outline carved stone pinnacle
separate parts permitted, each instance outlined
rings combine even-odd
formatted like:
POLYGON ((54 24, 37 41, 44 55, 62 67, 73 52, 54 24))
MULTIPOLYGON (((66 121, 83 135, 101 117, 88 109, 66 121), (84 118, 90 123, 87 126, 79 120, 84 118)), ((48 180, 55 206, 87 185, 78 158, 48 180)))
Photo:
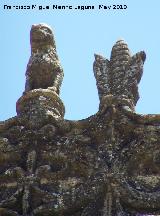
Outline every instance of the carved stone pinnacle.
POLYGON ((135 106, 139 98, 138 89, 138 84, 140 81, 143 71, 143 65, 146 57, 144 51, 142 51, 132 56, 131 55, 127 44, 122 40, 118 40, 112 49, 110 60, 98 55, 95 55, 95 59, 93 67, 94 72, 97 83, 98 92, 100 101, 100 103, 101 107, 103 106, 101 103, 103 102, 104 104, 104 98, 108 95, 112 95, 115 97, 128 100, 130 101, 130 108, 134 110, 134 106, 135 106))
POLYGON ((160 215, 160 115, 139 115, 133 111, 138 99, 138 84, 142 76, 145 53, 140 52, 131 57, 127 44, 122 40, 117 41, 112 50, 110 60, 95 54, 94 70, 100 101, 99 111, 86 119, 74 121, 64 119, 64 106, 58 94, 63 74, 56 52, 55 42, 51 29, 46 24, 32 25, 31 34, 31 57, 28 64, 26 74, 26 88, 24 93, 17 102, 17 116, 0 123, 0 216, 125 216, 135 216, 160 215))

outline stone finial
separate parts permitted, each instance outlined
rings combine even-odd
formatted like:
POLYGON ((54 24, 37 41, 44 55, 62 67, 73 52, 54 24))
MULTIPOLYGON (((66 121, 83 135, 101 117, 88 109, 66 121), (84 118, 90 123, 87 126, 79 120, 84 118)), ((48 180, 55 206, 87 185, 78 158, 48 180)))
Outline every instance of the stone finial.
POLYGON ((41 127, 44 122, 47 122, 49 118, 55 119, 64 118, 65 108, 63 103, 59 97, 60 87, 62 82, 63 76, 63 70, 61 66, 57 55, 55 42, 54 40, 54 36, 51 29, 47 24, 43 24, 32 25, 30 34, 31 52, 31 56, 28 63, 26 73, 26 80, 25 91, 23 95, 18 100, 16 105, 16 109, 18 116, 25 116, 26 120, 27 118, 29 127, 36 128, 41 127))
POLYGON ((104 97, 108 95, 112 95, 122 99, 126 99, 130 100, 133 105, 134 106, 135 106, 139 98, 138 88, 138 84, 140 81, 143 71, 143 66, 146 56, 144 51, 139 52, 132 56, 131 55, 127 44, 122 40, 118 40, 115 44, 112 49, 110 61, 103 57, 99 55, 95 55, 95 59, 93 67, 95 78, 96 78, 99 97, 101 102, 103 98, 104 97))
POLYGON ((60 88, 63 78, 63 70, 61 66, 57 55, 55 42, 54 40, 54 36, 51 29, 48 25, 44 24, 35 24, 37 25, 32 25, 30 36, 31 52, 31 56, 28 63, 26 73, 26 79, 25 92, 27 92, 34 89, 46 89, 48 88, 53 91, 59 94, 60 88))
POLYGON ((53 89, 48 87, 50 63, 45 60, 40 61, 38 66, 37 59, 50 45, 55 52, 55 47, 50 29, 41 24, 32 27, 31 36, 33 64, 28 66, 29 78, 28 89, 17 102, 17 116, 0 123, 0 216, 47 216, 51 215, 64 216, 99 216, 160 215, 160 115, 140 115, 127 109, 131 104, 135 105, 138 98, 137 85, 141 77, 145 55, 143 51, 132 57, 125 42, 120 40, 113 47, 110 61, 99 55, 95 55, 94 71, 97 79, 98 90, 101 102, 99 112, 85 119, 76 121, 64 119, 65 108, 58 94, 53 89))

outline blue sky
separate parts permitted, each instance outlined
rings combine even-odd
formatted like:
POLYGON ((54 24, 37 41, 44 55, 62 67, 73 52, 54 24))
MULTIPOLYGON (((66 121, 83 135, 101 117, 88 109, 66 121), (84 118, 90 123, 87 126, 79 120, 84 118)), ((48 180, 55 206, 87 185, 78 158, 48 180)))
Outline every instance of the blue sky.
POLYGON ((159 98, 160 88, 160 31, 159 27, 160 13, 160 0, 154 0, 150 1, 142 0, 136 0, 132 1, 122 0, 94 0, 90 1, 76 0, 45 0, 34 1, 28 0, 24 1, 12 0, 1 0, 0 7, 1 32, 0 36, 1 46, 1 68, 0 77, 1 81, 0 90, 0 120, 4 120, 16 115, 15 105, 17 100, 22 94, 24 90, 26 65, 30 56, 30 50, 29 33, 32 24, 39 23, 46 23, 51 26, 54 31, 57 47, 58 54, 65 73, 63 84, 61 90, 61 96, 66 108, 65 119, 72 119, 76 120, 85 118, 97 112, 99 103, 97 90, 92 68, 94 59, 94 53, 98 53, 110 58, 111 48, 118 39, 123 38, 128 44, 130 49, 133 54, 141 50, 145 50, 147 57, 144 67, 144 73, 139 86, 140 98, 136 108, 137 113, 160 113, 160 102, 159 98), (75 10, 55 10, 51 9, 52 4, 65 5, 94 5, 96 9, 87 11, 75 10), (50 6, 50 10, 4 10, 2 5, 31 5, 34 4, 41 6, 50 6), (127 10, 98 10, 98 4, 108 5, 127 4, 127 10))

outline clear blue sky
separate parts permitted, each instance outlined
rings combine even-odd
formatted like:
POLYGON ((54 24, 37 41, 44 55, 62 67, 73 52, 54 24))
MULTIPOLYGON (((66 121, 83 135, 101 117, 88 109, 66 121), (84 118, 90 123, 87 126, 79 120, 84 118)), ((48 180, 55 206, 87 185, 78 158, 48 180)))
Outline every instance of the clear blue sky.
POLYGON ((24 90, 26 65, 30 56, 29 32, 32 24, 39 23, 46 23, 51 26, 55 33, 57 48, 59 57, 64 70, 65 75, 61 91, 61 96, 66 108, 65 119, 83 119, 97 112, 99 104, 97 90, 92 68, 94 57, 94 53, 98 53, 110 58, 111 49, 117 39, 122 38, 127 42, 133 54, 141 50, 145 50, 147 57, 145 64, 143 77, 139 86, 140 95, 140 99, 135 110, 139 113, 160 113, 160 29, 159 25, 160 19, 160 0, 154 0, 150 1, 142 0, 107 0, 71 0, 41 0, 37 1, 31 0, 22 1, 18 0, 1 0, 0 5, 0 20, 1 24, 0 35, 1 46, 0 89, 0 120, 4 120, 16 115, 15 107, 17 99, 21 96, 24 90), (3 10, 3 4, 12 5, 29 5, 34 4, 46 6, 49 5, 50 7, 54 4, 63 5, 94 5, 96 9, 91 11, 69 10, 27 10, 3 10), (97 10, 99 4, 107 5, 120 4, 125 4, 129 7, 125 10, 97 10))

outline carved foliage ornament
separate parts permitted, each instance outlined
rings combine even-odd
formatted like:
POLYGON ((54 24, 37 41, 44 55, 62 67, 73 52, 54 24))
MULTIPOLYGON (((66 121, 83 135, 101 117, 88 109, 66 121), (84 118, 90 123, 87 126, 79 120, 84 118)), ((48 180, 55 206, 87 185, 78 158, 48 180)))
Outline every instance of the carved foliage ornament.
POLYGON ((64 120, 65 108, 59 96, 59 92, 63 77, 63 71, 57 54, 54 36, 50 27, 45 24, 32 25, 31 32, 31 56, 27 65, 25 90, 22 96, 16 103, 17 116, 0 123, 0 215, 9 216, 59 215, 82 216, 117 216, 160 215, 160 152, 159 148, 160 138, 160 115, 139 115, 133 111, 139 97, 137 86, 142 76, 144 62, 146 57, 143 51, 131 56, 127 44, 122 40, 117 41, 112 49, 110 61, 96 53, 93 68, 96 80, 100 102, 99 111, 94 115, 86 119, 78 121, 64 120))

